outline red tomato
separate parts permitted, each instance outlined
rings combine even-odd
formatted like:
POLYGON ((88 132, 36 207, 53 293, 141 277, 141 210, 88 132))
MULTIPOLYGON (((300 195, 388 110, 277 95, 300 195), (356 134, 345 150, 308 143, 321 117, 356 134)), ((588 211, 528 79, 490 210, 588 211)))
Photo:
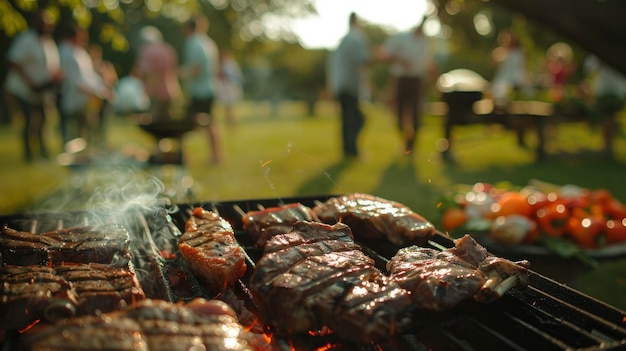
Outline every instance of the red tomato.
POLYGON ((441 221, 442 228, 446 231, 452 231, 464 225, 468 220, 468 216, 466 212, 462 209, 457 207, 452 208, 448 209, 444 212, 442 216, 441 221))
POLYGON ((606 226, 604 230, 605 231, 606 239, 608 244, 612 244, 626 242, 626 218, 621 220, 610 220, 606 221, 606 226))
POLYGON ((573 238, 576 243, 585 248, 593 248, 597 246, 598 241, 598 237, 605 227, 605 222, 603 218, 599 217, 586 217, 582 218, 573 216, 566 221, 566 231, 569 236, 573 238))
POLYGON ((566 223, 570 215, 570 211, 561 201, 556 201, 550 203, 543 207, 537 210, 536 215, 540 230, 548 235, 560 237, 566 232, 566 223))
POLYGON ((611 218, 612 219, 616 220, 620 220, 624 218, 626 218, 626 205, 624 204, 620 201, 616 199, 613 199, 608 205, 608 206, 605 210, 605 214, 611 218))
POLYGON ((496 204, 491 208, 495 215, 495 217, 512 215, 515 214, 530 217, 532 213, 533 209, 526 196, 518 192, 514 191, 510 191, 502 194, 497 198, 496 204))
POLYGON ((610 204, 613 200, 613 196, 612 196, 611 192, 606 189, 598 189, 590 191, 590 201, 592 205, 600 205, 605 212, 609 208, 610 204))
MULTIPOLYGON (((538 192, 533 192, 527 195, 527 199, 529 204, 531 205, 532 211, 533 213, 545 206, 552 201, 548 199, 548 194, 541 192, 536 191, 538 192)), ((554 194, 554 198, 556 198, 556 194, 552 193, 554 194)))

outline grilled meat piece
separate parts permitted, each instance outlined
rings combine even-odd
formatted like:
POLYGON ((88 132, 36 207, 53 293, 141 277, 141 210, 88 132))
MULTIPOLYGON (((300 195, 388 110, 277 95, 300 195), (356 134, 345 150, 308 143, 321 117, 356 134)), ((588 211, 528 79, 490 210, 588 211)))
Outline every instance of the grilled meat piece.
POLYGON ((470 299, 486 303, 499 298, 508 290, 514 287, 524 288, 528 283, 527 261, 517 263, 491 255, 468 234, 463 237, 455 240, 455 247, 441 251, 415 246, 403 248, 387 263, 387 268, 392 278, 404 288, 410 291, 417 307, 421 309, 436 311, 445 311, 457 306, 460 302, 470 299))
POLYGON ((145 295, 140 285, 134 272, 127 268, 112 267, 107 265, 93 263, 91 264, 67 264, 55 268, 56 273, 63 277, 72 284, 78 298, 76 309, 76 314, 81 315, 120 310, 141 300, 145 299, 145 295))
POLYGON ((60 245, 57 241, 50 237, 23 231, 20 231, 4 226, 0 232, 0 251, 4 264, 15 265, 40 265, 44 266, 48 265, 50 260, 49 255, 49 248, 60 245))
POLYGON ((476 301, 487 303, 498 299, 503 296, 505 292, 514 287, 526 287, 529 282, 529 278, 527 270, 530 265, 526 260, 515 262, 510 261, 501 257, 489 256, 478 266, 478 270, 485 276, 486 282, 475 297, 476 301))
POLYGON ((221 301, 193 301, 186 305, 176 304, 158 300, 147 300, 140 302, 123 311, 106 314, 97 317, 93 316, 63 320, 48 328, 30 331, 24 335, 23 341, 27 350, 84 351, 99 350, 140 351, 217 350, 253 350, 248 334, 238 322, 231 309, 221 301))
POLYGON ((0 249, 5 264, 16 265, 59 265, 65 262, 84 263, 122 263, 129 260, 129 246, 130 240, 129 235, 125 228, 117 225, 103 225, 99 226, 85 226, 69 228, 38 234, 20 231, 4 226, 0 233, 0 249))
POLYGON ((298 221, 320 221, 312 209, 300 203, 292 203, 282 206, 272 207, 261 210, 247 212, 242 219, 243 229, 247 230, 250 235, 255 241, 255 246, 263 246, 265 242, 268 238, 278 234, 282 234, 290 232, 294 224, 298 221))
POLYGON ((260 311, 262 321, 279 334, 295 334, 320 330, 326 326, 342 338, 360 344, 387 339, 400 331, 408 321, 407 314, 411 306, 410 294, 379 271, 371 258, 364 254, 352 240, 352 234, 349 227, 342 223, 331 225, 315 222, 296 222, 292 232, 272 237, 266 243, 263 256, 258 260, 250 282, 251 291, 260 311))
POLYGON ((68 264, 56 267, 28 266, 14 266, 6 265, 0 269, 0 279, 3 283, 0 287, 0 326, 9 329, 21 329, 39 320, 50 322, 75 315, 87 315, 118 310, 146 298, 133 272, 128 269, 112 267, 100 264, 68 264))
POLYGON ((129 234, 124 227, 117 225, 83 226, 62 229, 55 231, 42 233, 43 236, 49 237, 57 240, 61 245, 49 248, 51 262, 56 265, 65 262, 88 263, 98 263, 109 264, 121 260, 128 260, 130 256, 129 248, 130 240, 129 234))
POLYGON ((418 307, 422 309, 437 311, 447 310, 455 306, 462 301, 473 297, 485 282, 484 276, 473 266, 447 251, 440 252, 433 249, 410 246, 399 250, 397 254, 388 262, 387 268, 393 279, 406 289, 412 292, 412 297, 418 307))
POLYGON ((193 211, 192 216, 185 222, 185 231, 178 240, 178 249, 194 271, 206 281, 212 289, 220 290, 227 286, 231 286, 244 275, 246 270, 245 253, 236 241, 232 227, 227 221, 214 212, 197 207, 193 211))
POLYGON ((39 320, 53 320, 66 314, 73 315, 72 309, 77 303, 78 298, 75 291, 67 280, 60 276, 51 267, 33 266, 12 266, 6 265, 0 268, 0 307, 0 327, 6 329, 22 329, 39 320))
POLYGON ((529 281, 528 270, 530 263, 526 260, 513 262, 503 258, 490 255, 485 248, 478 243, 469 235, 464 236, 455 240, 455 247, 449 249, 454 255, 468 262, 482 273, 486 280, 485 284, 481 288, 475 298, 479 302, 489 302, 499 298, 508 290, 514 287, 523 287, 527 286, 529 281))
POLYGON ((398 246, 405 246, 409 244, 421 245, 427 242, 435 232, 435 228, 433 224, 403 204, 367 194, 355 193, 331 198, 325 202, 314 207, 313 210, 322 222, 332 224, 339 222, 347 224, 352 230, 357 239, 385 239, 398 246))

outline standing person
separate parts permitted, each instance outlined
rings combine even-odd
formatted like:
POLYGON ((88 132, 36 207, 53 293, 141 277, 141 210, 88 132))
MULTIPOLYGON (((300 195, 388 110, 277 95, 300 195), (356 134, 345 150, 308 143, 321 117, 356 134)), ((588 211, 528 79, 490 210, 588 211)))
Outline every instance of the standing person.
POLYGON ((617 114, 622 111, 626 103, 626 77, 621 73, 617 71, 594 55, 585 58, 584 67, 588 74, 595 78, 593 80, 592 90, 594 101, 593 105, 594 111, 601 123, 603 139, 603 149, 605 154, 609 160, 614 160, 614 140, 616 132, 620 130, 617 119, 617 114))
POLYGON ((424 20, 418 26, 408 32, 402 32, 388 38, 379 52, 380 58, 392 64, 390 70, 395 86, 395 97, 397 124, 402 137, 405 154, 411 154, 414 149, 421 118, 424 100, 427 95, 427 84, 436 72, 434 59, 433 46, 423 32, 424 20))
POLYGON ((364 125, 364 116, 359 105, 360 98, 364 93, 363 70, 370 60, 367 40, 360 28, 357 16, 354 12, 349 15, 349 31, 342 39, 339 45, 330 58, 330 89, 339 101, 341 111, 342 131, 341 129, 343 154, 349 158, 358 156, 357 139, 364 125))
POLYGON ((156 27, 150 26, 144 26, 139 33, 141 44, 140 51, 138 56, 137 65, 138 71, 144 83, 144 89, 151 101, 151 106, 150 110, 153 116, 157 120, 165 120, 170 118, 170 108, 173 102, 181 98, 182 94, 178 78, 178 56, 173 46, 163 40, 162 33, 156 27))
POLYGON ((64 75, 61 87, 60 107, 61 113, 67 120, 68 126, 66 136, 68 142, 76 137, 84 138, 88 143, 91 142, 95 126, 95 119, 90 110, 90 101, 95 98, 104 99, 110 97, 110 92, 98 74, 94 69, 92 61, 87 51, 88 37, 87 31, 75 23, 70 23, 64 30, 62 43, 60 45, 60 53, 61 65, 64 75))
POLYGON ((221 51, 220 69, 219 76, 220 80, 219 99, 224 106, 227 124, 233 127, 236 121, 234 114, 234 105, 242 99, 243 92, 242 90, 243 76, 239 65, 233 56, 231 52, 227 50, 221 51))
POLYGON ((219 54, 217 46, 207 34, 208 26, 208 20, 204 17, 198 17, 189 21, 186 26, 186 32, 187 38, 184 50, 183 72, 187 83, 187 88, 190 98, 187 109, 187 120, 197 120, 200 124, 205 125, 211 149, 210 164, 217 164, 221 162, 221 150, 219 136, 212 114, 212 110, 215 97, 219 71, 219 54))
MULTIPOLYGON (((107 91, 112 92, 114 89, 119 79, 114 66, 110 61, 103 59, 102 47, 96 43, 91 43, 88 51, 93 64, 94 70, 99 76, 107 91)), ((109 98, 101 99, 97 98, 93 99, 97 116, 97 127, 95 133, 95 140, 98 145, 102 147, 106 147, 106 130, 108 121, 107 120, 111 112, 111 107, 113 96, 109 96, 109 98)))
POLYGON ((48 158, 49 156, 44 136, 44 130, 46 119, 47 97, 52 91, 62 78, 59 60, 59 51, 51 35, 53 28, 53 20, 46 11, 38 11, 34 16, 31 23, 31 28, 19 34, 14 40, 9 48, 7 55, 9 70, 5 83, 6 92, 13 96, 16 100, 25 120, 22 136, 24 151, 24 156, 27 162, 31 162, 33 158, 33 143, 38 143, 39 153, 42 158, 48 158))
POLYGON ((494 101, 495 107, 499 109, 504 109, 511 99, 511 95, 528 88, 528 76, 526 68, 526 57, 522 47, 517 37, 508 31, 504 31, 498 34, 499 47, 494 50, 491 57, 497 66, 496 71, 492 80, 492 94, 494 101))
POLYGON ((565 90, 570 74, 574 72, 575 68, 571 61, 573 53, 571 48, 568 44, 561 42, 557 42, 549 47, 546 53, 546 57, 545 68, 547 76, 547 80, 550 100, 555 103, 560 103, 564 101, 565 97, 565 90))

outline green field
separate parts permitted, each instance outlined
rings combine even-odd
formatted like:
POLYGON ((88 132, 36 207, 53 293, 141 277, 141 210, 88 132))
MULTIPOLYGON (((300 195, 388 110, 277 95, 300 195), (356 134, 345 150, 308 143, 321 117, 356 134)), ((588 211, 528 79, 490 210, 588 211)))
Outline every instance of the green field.
MULTIPOLYGON (((122 201, 150 205, 153 200, 168 200, 172 202, 215 201, 319 195, 355 192, 366 192, 404 203, 434 222, 438 221, 437 204, 445 192, 458 184, 509 182, 521 186, 534 179, 560 184, 575 184, 583 187, 608 189, 619 199, 626 202, 626 140, 622 123, 616 143, 616 162, 609 162, 600 155, 601 139, 599 130, 584 123, 568 123, 550 129, 548 144, 549 157, 542 163, 535 162, 533 146, 536 141, 533 134, 528 134, 529 148, 518 147, 513 133, 496 126, 472 125, 455 129, 455 164, 444 163, 437 150, 438 139, 443 135, 442 118, 427 115, 419 134, 419 144, 414 155, 403 155, 393 116, 381 106, 365 105, 366 126, 359 140, 361 155, 357 160, 343 160, 340 150, 338 109, 333 103, 320 103, 315 116, 307 116, 303 104, 286 102, 275 112, 266 103, 249 102, 239 107, 237 124, 230 128, 224 123, 219 106, 216 111, 224 150, 224 162, 218 165, 209 164, 208 142, 202 130, 194 130, 183 138, 186 166, 182 175, 173 167, 150 168, 139 162, 127 162, 130 157, 140 157, 153 150, 155 141, 128 118, 115 117, 107 128, 108 153, 94 153, 102 164, 80 169, 62 166, 56 160, 38 161, 32 164, 25 163, 22 158, 20 135, 21 122, 18 117, 12 125, 0 127, 3 146, 0 150, 2 168, 0 172, 1 214, 50 209, 83 208, 122 201)), ((559 280, 564 272, 566 281, 579 289, 613 305, 626 309, 626 259, 603 260, 598 267, 574 269, 553 256, 545 271, 559 280)), ((54 115, 48 125, 49 142, 55 152, 61 151, 54 115)))

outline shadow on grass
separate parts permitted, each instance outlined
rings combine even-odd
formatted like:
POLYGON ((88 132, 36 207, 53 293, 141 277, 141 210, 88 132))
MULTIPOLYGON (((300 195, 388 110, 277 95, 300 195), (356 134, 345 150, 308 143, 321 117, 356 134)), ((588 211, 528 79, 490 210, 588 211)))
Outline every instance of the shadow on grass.
POLYGON ((347 158, 349 159, 343 159, 327 168, 322 170, 317 174, 313 176, 307 181, 301 184, 301 186, 297 189, 296 194, 303 195, 316 195, 329 194, 336 183, 335 179, 338 179, 343 172, 356 160, 347 158))

